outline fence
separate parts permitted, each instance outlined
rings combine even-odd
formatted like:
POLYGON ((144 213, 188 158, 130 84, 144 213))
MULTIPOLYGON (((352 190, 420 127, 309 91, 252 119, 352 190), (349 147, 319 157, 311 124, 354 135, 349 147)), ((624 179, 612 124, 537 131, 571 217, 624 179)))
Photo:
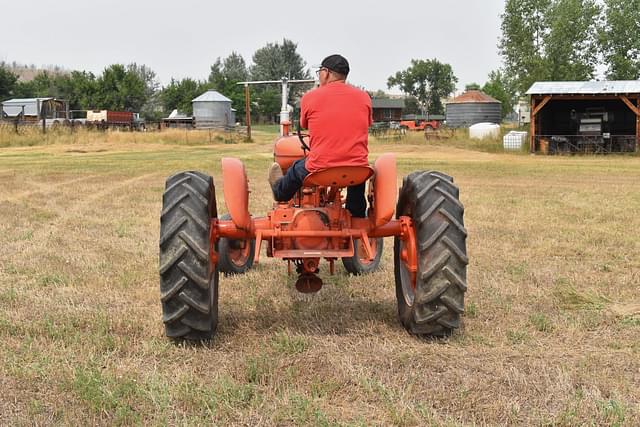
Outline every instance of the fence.
POLYGON ((538 135, 534 138, 535 144, 535 151, 544 154, 564 154, 583 153, 600 154, 623 153, 636 153, 638 146, 639 138, 634 135, 613 135, 605 134, 603 135, 538 135))

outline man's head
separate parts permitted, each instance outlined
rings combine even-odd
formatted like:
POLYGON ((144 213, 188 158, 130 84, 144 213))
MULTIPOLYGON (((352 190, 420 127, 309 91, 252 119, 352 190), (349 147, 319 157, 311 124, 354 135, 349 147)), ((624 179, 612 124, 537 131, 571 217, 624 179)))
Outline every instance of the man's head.
POLYGON ((338 54, 334 54, 327 57, 322 61, 321 66, 317 72, 319 80, 321 86, 334 81, 345 81, 350 70, 348 61, 342 56, 338 54))

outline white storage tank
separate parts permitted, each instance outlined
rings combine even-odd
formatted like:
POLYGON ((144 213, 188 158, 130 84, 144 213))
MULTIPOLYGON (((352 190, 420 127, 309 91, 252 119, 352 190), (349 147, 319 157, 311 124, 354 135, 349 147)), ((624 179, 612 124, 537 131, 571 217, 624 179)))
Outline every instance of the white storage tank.
POLYGON ((520 151, 525 141, 527 136, 527 132, 521 131, 511 131, 503 137, 503 146, 504 150, 520 151))
POLYGON ((500 125, 493 123, 478 123, 469 127, 469 137, 475 139, 498 138, 500 134, 500 125))

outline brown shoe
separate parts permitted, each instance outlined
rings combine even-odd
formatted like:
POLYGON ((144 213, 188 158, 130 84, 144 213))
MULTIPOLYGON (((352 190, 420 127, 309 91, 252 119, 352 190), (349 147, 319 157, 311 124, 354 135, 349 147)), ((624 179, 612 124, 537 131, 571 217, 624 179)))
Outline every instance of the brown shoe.
POLYGON ((268 181, 272 189, 273 192, 275 187, 277 181, 283 177, 283 173, 281 168, 279 164, 275 162, 271 165, 271 166, 268 173, 268 181))

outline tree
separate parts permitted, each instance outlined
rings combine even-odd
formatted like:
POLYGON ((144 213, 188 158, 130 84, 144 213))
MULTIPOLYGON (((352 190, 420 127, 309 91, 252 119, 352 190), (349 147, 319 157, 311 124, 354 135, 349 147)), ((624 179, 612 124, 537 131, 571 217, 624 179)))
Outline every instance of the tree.
POLYGON ((147 83, 134 63, 127 67, 121 64, 113 64, 106 68, 96 82, 97 88, 95 102, 102 108, 110 110, 122 110, 140 112, 148 99, 148 94, 147 83))
POLYGON ((305 69, 306 63, 297 52, 297 44, 287 39, 283 39, 282 44, 277 43, 269 43, 255 52, 252 59, 253 63, 250 69, 251 78, 255 80, 278 80, 284 77, 291 79, 310 79, 309 71, 305 69))
POLYGON ((13 96, 16 84, 18 80, 18 76, 11 71, 6 67, 4 63, 0 63, 0 101, 7 99, 13 96))
POLYGON ((640 79, 640 0, 605 0, 604 17, 603 24, 599 31, 600 49, 607 67, 607 78, 618 80, 631 80, 640 79))
POLYGON ((419 101, 423 109, 430 114, 444 114, 444 109, 442 99, 448 97, 455 89, 455 84, 458 80, 455 76, 450 65, 441 63, 437 59, 425 60, 418 60, 412 59, 410 67, 405 70, 397 72, 394 76, 389 76, 387 85, 390 88, 398 86, 402 92, 408 95, 415 96, 419 101))
POLYGON ((478 83, 472 82, 474 83, 470 83, 464 86, 466 91, 473 90, 480 90, 481 88, 481 87, 478 83))
MULTIPOLYGON (((255 52, 252 59, 254 64, 250 67, 251 80, 280 80, 283 76, 292 79, 310 79, 310 72, 305 69, 306 63, 297 52, 297 44, 284 38, 282 44, 277 43, 269 43, 255 52)), ((280 91, 278 87, 253 87, 253 98, 256 102, 258 112, 265 116, 275 115, 280 109, 280 91)), ((298 85, 290 87, 290 98, 296 98, 306 89, 298 85)))
POLYGON ((585 80, 593 78, 597 64, 597 23, 600 10, 597 0, 506 0, 501 26, 502 34, 498 46, 504 61, 504 76, 514 82, 516 91, 523 95, 535 81, 552 80, 585 80))
POLYGON ((127 65, 127 72, 134 80, 135 76, 144 83, 144 89, 143 98, 138 101, 142 103, 136 111, 140 112, 145 118, 152 119, 157 119, 158 117, 157 111, 160 106, 159 96, 157 96, 159 85, 156 73, 147 66, 143 64, 139 65, 135 63, 127 65))
POLYGON ((421 109, 420 104, 417 98, 413 96, 406 96, 405 99, 405 108, 403 109, 403 113, 406 114, 421 114, 421 109))
POLYGON ((222 60, 219 56, 211 67, 211 71, 208 79, 210 87, 221 93, 232 101, 232 105, 237 111, 236 116, 243 119, 245 112, 245 103, 244 90, 242 86, 236 83, 249 80, 249 74, 243 56, 233 51, 228 57, 222 60))
POLYGON ((201 94, 204 89, 205 84, 189 78, 186 78, 179 81, 172 79, 171 80, 170 84, 163 89, 160 94, 160 99, 165 112, 169 112, 176 108, 181 112, 190 115, 192 114, 192 100, 201 94))
POLYGON ((548 80, 563 81, 573 81, 588 80, 594 77, 598 59, 597 28, 597 20, 599 13, 599 8, 594 0, 555 0, 551 5, 548 11, 549 31, 543 36, 544 48, 544 62, 548 80))
POLYGON ((61 98, 67 100, 71 110, 84 110, 96 108, 97 106, 94 100, 96 95, 97 88, 95 75, 91 72, 79 71, 73 71, 69 74, 60 76, 57 80, 57 84, 60 90, 60 94, 61 98))
POLYGON ((502 21, 501 25, 502 35, 499 42, 498 47, 505 63, 505 73, 516 82, 516 88, 520 94, 525 93, 534 81, 545 80, 544 47, 544 38, 548 25, 548 11, 552 0, 506 0, 504 13, 501 15, 502 21))
POLYGON ((515 96, 512 84, 508 82, 503 74, 499 69, 491 72, 488 77, 488 81, 482 86, 482 91, 501 102, 502 118, 506 117, 513 110, 513 106, 515 102, 515 96))

